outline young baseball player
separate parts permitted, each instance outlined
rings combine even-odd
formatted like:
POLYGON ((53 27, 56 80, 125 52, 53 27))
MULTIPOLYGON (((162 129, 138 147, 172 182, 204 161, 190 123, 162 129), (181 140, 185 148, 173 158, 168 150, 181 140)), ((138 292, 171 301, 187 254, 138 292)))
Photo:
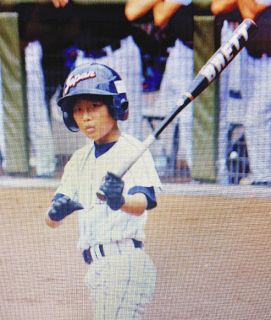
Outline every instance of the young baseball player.
POLYGON ((94 318, 110 320, 119 319, 140 319, 146 305, 151 299, 154 293, 156 277, 156 270, 151 260, 144 250, 144 228, 147 217, 147 211, 157 206, 155 188, 160 188, 160 182, 149 150, 129 169, 122 179, 113 174, 121 165, 141 147, 141 142, 129 135, 121 133, 118 126, 118 120, 126 120, 128 116, 128 102, 124 85, 120 77, 113 69, 101 64, 94 63, 79 66, 74 69, 67 78, 64 85, 63 94, 58 103, 63 113, 64 122, 67 128, 74 132, 80 130, 90 141, 87 145, 75 152, 65 167, 64 173, 51 205, 46 216, 46 223, 52 227, 58 226, 66 216, 78 210, 79 232, 78 246, 81 250, 84 260, 89 266, 86 276, 86 284, 90 289, 94 311, 94 318), (99 200, 96 194, 98 190, 102 191, 106 198, 105 202, 99 200))

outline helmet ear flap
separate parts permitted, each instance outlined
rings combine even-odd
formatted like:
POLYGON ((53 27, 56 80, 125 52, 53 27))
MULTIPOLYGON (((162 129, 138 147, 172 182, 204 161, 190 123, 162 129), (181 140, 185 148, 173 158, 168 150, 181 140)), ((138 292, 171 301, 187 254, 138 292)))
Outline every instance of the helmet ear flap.
POLYGON ((128 116, 129 108, 129 103, 127 98, 126 93, 121 93, 116 96, 115 96, 113 100, 114 100, 115 118, 118 120, 124 121, 127 120, 128 116))
POLYGON ((62 110, 63 118, 64 123, 69 130, 73 132, 78 132, 79 130, 79 129, 72 115, 72 112, 68 112, 64 110, 62 110))

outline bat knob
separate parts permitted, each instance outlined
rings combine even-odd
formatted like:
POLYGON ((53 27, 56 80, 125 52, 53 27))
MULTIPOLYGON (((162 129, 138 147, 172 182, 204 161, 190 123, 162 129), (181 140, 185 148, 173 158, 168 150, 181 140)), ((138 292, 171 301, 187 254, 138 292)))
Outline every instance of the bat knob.
POLYGON ((100 190, 96 192, 96 195, 99 200, 105 202, 106 201, 106 197, 104 193, 100 190))

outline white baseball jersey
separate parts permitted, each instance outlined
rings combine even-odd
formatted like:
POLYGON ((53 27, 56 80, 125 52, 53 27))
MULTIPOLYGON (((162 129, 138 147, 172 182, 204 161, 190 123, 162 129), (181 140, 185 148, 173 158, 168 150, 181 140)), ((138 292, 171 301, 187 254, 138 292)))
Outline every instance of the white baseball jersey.
MULTIPOLYGON (((56 192, 64 194, 77 201, 83 205, 84 209, 78 212, 79 222, 79 248, 84 249, 91 247, 97 244, 105 244, 110 242, 133 238, 140 240, 144 240, 144 228, 147 216, 147 211, 138 217, 127 214, 120 210, 116 211, 111 210, 106 204, 98 199, 96 194, 107 171, 113 172, 117 172, 118 168, 124 164, 126 159, 133 154, 138 152, 141 147, 141 142, 129 135, 122 134, 116 144, 100 157, 96 158, 94 153, 95 149, 93 142, 76 151, 66 166, 64 172, 60 185, 56 192)), ((131 187, 135 186, 154 187, 161 187, 160 180, 156 171, 152 157, 148 150, 142 156, 123 177, 125 183, 124 190, 125 195, 131 187)))
MULTIPOLYGON (((136 249, 133 245, 132 239, 144 240, 144 228, 147 216, 147 210, 140 216, 133 216, 119 210, 113 211, 105 203, 98 200, 96 194, 107 171, 115 172, 124 164, 126 159, 143 147, 141 142, 129 135, 122 134, 118 140, 109 150, 97 157, 95 155, 95 146, 93 142, 76 151, 66 166, 61 183, 56 193, 62 193, 79 202, 83 205, 84 209, 78 212, 79 224, 79 248, 83 251, 89 248, 92 256, 95 261, 90 264, 85 279, 86 284, 90 289, 95 320, 109 319, 114 320, 141 319, 146 304, 150 302, 154 293, 156 278, 156 269, 152 261, 143 249, 136 249), (99 249, 102 245, 104 254, 103 258, 99 249)), ((131 188, 136 186, 151 187, 161 187, 160 180, 155 169, 151 153, 147 150, 143 155, 128 171, 123 178, 125 183, 124 194, 131 188)))

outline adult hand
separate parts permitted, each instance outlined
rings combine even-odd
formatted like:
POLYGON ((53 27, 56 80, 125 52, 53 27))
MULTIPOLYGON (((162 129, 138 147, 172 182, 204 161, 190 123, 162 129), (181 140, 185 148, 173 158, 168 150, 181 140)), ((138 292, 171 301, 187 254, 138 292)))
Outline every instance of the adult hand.
POLYGON ((64 7, 66 6, 69 1, 70 0, 52 0, 53 5, 57 8, 64 7))

